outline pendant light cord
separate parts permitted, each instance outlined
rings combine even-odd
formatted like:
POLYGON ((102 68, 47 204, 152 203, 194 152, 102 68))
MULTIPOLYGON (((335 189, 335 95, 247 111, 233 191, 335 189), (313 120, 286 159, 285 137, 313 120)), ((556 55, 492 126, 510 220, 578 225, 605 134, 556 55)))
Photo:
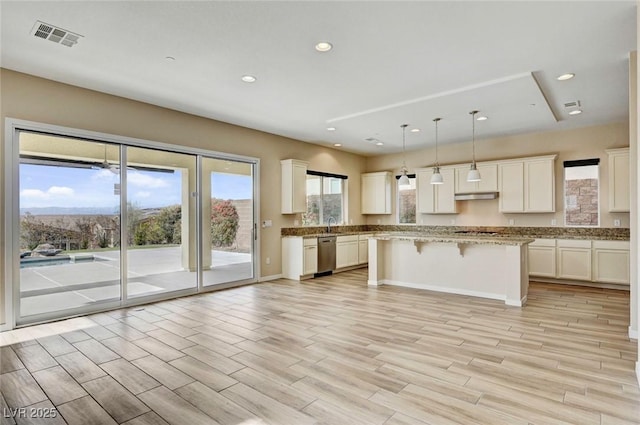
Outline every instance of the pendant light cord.
POLYGON ((438 152, 438 123, 440 119, 441 118, 436 118, 432 120, 435 122, 435 132, 436 152, 436 161, 435 163, 436 167, 439 167, 438 152))
POLYGON ((478 112, 479 111, 475 110, 470 112, 470 113, 472 117, 472 161, 474 165, 475 163, 475 116, 478 112))
POLYGON ((407 124, 406 124, 401 125, 401 126, 403 130, 403 136, 402 134, 403 142, 403 169, 406 174, 406 161, 405 142, 405 137, 406 127, 409 125, 407 124))

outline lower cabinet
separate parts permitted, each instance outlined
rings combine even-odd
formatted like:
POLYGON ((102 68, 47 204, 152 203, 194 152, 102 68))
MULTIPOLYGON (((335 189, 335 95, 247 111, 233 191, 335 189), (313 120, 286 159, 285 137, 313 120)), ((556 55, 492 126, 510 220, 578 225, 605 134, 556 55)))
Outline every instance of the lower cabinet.
POLYGON ((358 235, 358 264, 364 264, 368 263, 368 240, 371 234, 364 234, 362 235, 358 235))
POLYGON ((312 274, 317 272, 318 249, 317 242, 317 238, 313 238, 311 239, 304 239, 303 246, 303 274, 312 274))
POLYGON ((536 239, 529 247, 529 275, 533 277, 540 277, 560 279, 630 285, 630 269, 629 242, 625 241, 546 239, 536 239))
POLYGON ((359 264, 359 252, 358 254, 359 244, 358 235, 350 235, 346 236, 338 236, 336 239, 336 269, 352 266, 359 264))
POLYGON ((533 243, 529 244, 528 250, 529 254, 529 274, 533 276, 538 276, 552 278, 556 277, 556 239, 536 239, 533 243))
POLYGON ((591 246, 591 241, 579 240, 558 240, 557 243, 557 278, 564 279, 588 281, 592 281, 591 246))
POLYGON ((629 242, 625 241, 593 241, 593 280, 600 282, 622 284, 629 284, 630 280, 630 267, 629 242))
POLYGON ((313 237, 304 238, 298 236, 294 237, 282 237, 282 269, 283 277, 289 279, 298 280, 302 277, 311 275, 317 272, 317 238, 313 237))

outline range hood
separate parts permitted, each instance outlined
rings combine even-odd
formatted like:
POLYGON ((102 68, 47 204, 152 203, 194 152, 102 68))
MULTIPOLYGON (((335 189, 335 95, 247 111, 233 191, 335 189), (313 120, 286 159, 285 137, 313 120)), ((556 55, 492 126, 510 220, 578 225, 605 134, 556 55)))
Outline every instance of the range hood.
POLYGON ((453 198, 457 201, 468 200, 487 200, 496 199, 498 196, 498 192, 476 192, 472 193, 456 193, 453 198))

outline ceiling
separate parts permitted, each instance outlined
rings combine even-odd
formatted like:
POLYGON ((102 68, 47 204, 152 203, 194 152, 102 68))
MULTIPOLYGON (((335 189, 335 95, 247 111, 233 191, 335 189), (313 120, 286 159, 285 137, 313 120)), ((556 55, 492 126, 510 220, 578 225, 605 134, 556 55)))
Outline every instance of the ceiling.
POLYGON ((422 131, 405 133, 407 151, 434 145, 434 118, 439 117, 439 143, 469 142, 472 130, 471 109, 489 118, 475 124, 476 140, 530 132, 568 129, 628 120, 628 56, 636 47, 636 1, 399 2, 223 1, 167 2, 142 1, 26 2, 1 1, 1 67, 321 145, 343 144, 338 148, 368 156, 402 151, 402 123, 422 131), (83 36, 70 48, 32 35, 37 20, 83 36), (564 103, 580 100, 583 114, 569 115, 564 103), (329 41, 334 49, 322 54, 313 48, 320 41, 329 41), (555 77, 567 72, 576 74, 572 80, 558 81, 555 77), (256 76, 255 83, 244 83, 240 78, 245 74, 256 76))

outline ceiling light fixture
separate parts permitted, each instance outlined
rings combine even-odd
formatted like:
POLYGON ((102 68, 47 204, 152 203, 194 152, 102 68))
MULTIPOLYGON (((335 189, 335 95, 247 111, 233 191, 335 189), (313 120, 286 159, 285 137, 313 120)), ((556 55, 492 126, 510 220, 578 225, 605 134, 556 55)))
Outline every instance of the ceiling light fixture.
POLYGON ((436 147, 435 151, 436 155, 435 154, 436 159, 433 173, 431 177, 430 184, 436 185, 443 184, 443 177, 440 172, 440 168, 438 158, 438 123, 442 118, 436 118, 432 120, 435 122, 435 137, 436 147))
POLYGON ((560 81, 564 81, 572 79, 576 75, 573 73, 566 73, 557 77, 557 80, 560 81))
POLYGON ((488 119, 488 117, 484 116, 480 116, 475 119, 478 121, 484 121, 488 119))
POLYGON ((332 48, 333 47, 331 43, 327 42, 319 42, 315 45, 315 49, 320 52, 327 52, 331 50, 332 48))
POLYGON ((403 150, 403 164, 401 170, 401 175, 399 179, 398 183, 400 187, 405 187, 410 186, 410 182, 409 178, 407 174, 407 169, 405 159, 406 159, 405 148, 405 131, 408 124, 401 125, 402 130, 403 150))
POLYGON ((376 141, 376 146, 383 146, 384 144, 383 142, 379 141, 377 143, 376 141))
POLYGON ((176 60, 175 57, 170 56, 166 56, 165 59, 165 60, 170 61, 171 61, 171 62, 176 60))
POLYGON ((411 132, 416 133, 422 131, 418 128, 414 128, 410 130, 411 132))
POLYGON ((337 129, 334 127, 327 127, 327 131, 334 131, 337 129))
POLYGON ((334 143, 333 146, 336 147, 340 147, 343 145, 340 143, 334 143))
POLYGON ((577 115, 582 113, 583 111, 580 109, 575 109, 571 111, 570 110, 569 115, 577 115))
POLYGON ((256 77, 255 77, 251 75, 243 75, 241 78, 243 82, 250 83, 252 83, 256 81, 257 80, 256 77))
POLYGON ((468 113, 472 115, 472 161, 470 169, 467 176, 467 182, 476 182, 481 181, 481 177, 479 171, 477 170, 475 158, 475 116, 479 111, 475 110, 468 113))

